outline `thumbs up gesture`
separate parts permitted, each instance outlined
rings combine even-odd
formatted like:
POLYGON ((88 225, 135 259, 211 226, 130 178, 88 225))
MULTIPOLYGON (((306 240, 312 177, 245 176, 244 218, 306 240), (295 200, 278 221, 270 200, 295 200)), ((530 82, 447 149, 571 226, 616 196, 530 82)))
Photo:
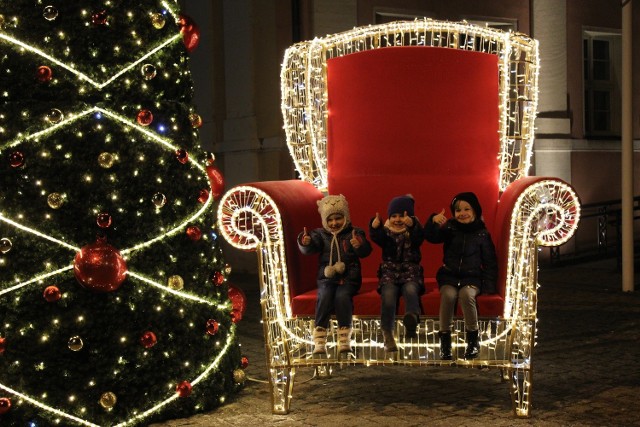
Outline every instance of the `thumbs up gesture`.
POLYGON ((445 214, 445 210, 444 207, 441 211, 441 212, 436 215, 434 215, 432 219, 434 223, 436 223, 440 225, 443 225, 447 220, 446 216, 443 214, 445 214))
POLYGON ((308 228, 304 227, 303 232, 301 239, 301 243, 303 246, 307 246, 310 245, 311 241, 311 238, 307 231, 307 229, 308 228))
POLYGON ((381 224, 379 213, 376 213, 376 215, 371 224, 371 227, 375 229, 377 229, 381 224))
POLYGON ((413 225, 413 219, 411 218, 412 217, 407 215, 407 211, 404 211, 403 215, 402 220, 406 227, 412 227, 413 225))
POLYGON ((352 232, 352 237, 350 240, 350 242, 351 244, 354 249, 358 249, 361 245, 361 242, 359 238, 356 233, 355 228, 352 232))

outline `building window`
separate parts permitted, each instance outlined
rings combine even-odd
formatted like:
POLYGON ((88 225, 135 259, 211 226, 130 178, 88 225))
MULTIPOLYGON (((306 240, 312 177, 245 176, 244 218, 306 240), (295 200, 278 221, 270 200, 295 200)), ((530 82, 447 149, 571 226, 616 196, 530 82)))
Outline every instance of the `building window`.
POLYGON ((596 31, 584 31, 583 40, 583 69, 584 91, 584 131, 586 136, 594 137, 601 136, 615 136, 620 134, 621 100, 620 86, 621 78, 620 72, 621 64, 621 40, 620 35, 596 31))

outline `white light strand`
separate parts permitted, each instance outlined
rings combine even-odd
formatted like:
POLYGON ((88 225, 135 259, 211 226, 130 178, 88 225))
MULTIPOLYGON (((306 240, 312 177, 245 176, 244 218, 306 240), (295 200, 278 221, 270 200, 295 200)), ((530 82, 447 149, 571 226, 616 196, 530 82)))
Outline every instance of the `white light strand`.
POLYGON ((69 65, 44 52, 39 49, 1 32, 0 33, 0 39, 4 40, 10 43, 21 47, 56 64, 72 73, 81 79, 89 83, 98 89, 102 89, 116 80, 122 75, 138 65, 146 59, 181 37, 179 33, 172 36, 145 54, 137 60, 119 71, 107 80, 101 83, 94 80, 85 74, 77 70, 71 65, 69 65))

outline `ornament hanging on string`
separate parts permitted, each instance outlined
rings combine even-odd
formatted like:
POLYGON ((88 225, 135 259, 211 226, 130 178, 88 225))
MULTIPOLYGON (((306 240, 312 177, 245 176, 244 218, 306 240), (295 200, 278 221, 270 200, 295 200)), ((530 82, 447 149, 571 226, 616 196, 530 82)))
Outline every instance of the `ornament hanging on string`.
POLYGON ((241 289, 234 285, 230 283, 228 290, 228 296, 231 302, 232 306, 232 310, 231 314, 232 320, 235 324, 241 320, 246 309, 246 295, 241 289))
POLYGON ((176 158, 181 164, 185 164, 188 162, 189 158, 188 152, 186 150, 182 149, 178 149, 175 153, 176 158))
POLYGON ((184 279, 179 275, 173 275, 168 278, 167 283, 167 284, 170 289, 177 290, 182 290, 184 287, 184 279))
POLYGON ((82 287, 97 292, 112 292, 117 290, 122 284, 127 276, 127 266, 125 261, 118 250, 107 243, 105 237, 98 237, 96 241, 83 247, 76 255, 74 261, 74 275, 82 287))
POLYGON ((53 286, 49 286, 43 291, 43 296, 47 302, 55 302, 60 300, 62 296, 62 292, 60 290, 57 286, 51 285, 53 286))
POLYGON ((197 47, 199 43, 200 39, 200 30, 197 24, 188 15, 180 14, 178 21, 178 25, 180 29, 180 32, 183 36, 183 42, 186 48, 189 53, 193 52, 197 47))
POLYGON ((209 319, 206 323, 206 330, 207 334, 212 335, 216 335, 219 329, 219 323, 214 319, 209 319))
POLYGON ((240 365, 242 369, 246 369, 249 365, 249 360, 247 356, 242 356, 241 359, 241 363, 240 365))
POLYGON ((201 239, 202 235, 202 233, 198 226, 190 226, 186 228, 186 232, 187 236, 193 241, 197 241, 201 239))
POLYGON ((156 207, 157 208, 161 208, 165 205, 167 200, 166 196, 162 193, 155 193, 152 197, 152 202, 156 207))
POLYGON ((55 20, 56 19, 58 15, 58 10, 53 6, 49 5, 44 8, 43 12, 43 16, 46 20, 51 21, 55 20))
POLYGON ((137 123, 141 125, 142 126, 149 126, 153 121, 153 115, 151 111, 144 109, 139 111, 136 117, 137 123))
POLYGON ((1 397, 3 398, 0 398, 0 415, 3 415, 8 413, 11 409, 12 404, 10 399, 5 397, 1 397))
POLYGON ((246 374, 244 370, 240 369, 237 369, 233 371, 233 378, 235 383, 241 385, 239 384, 243 384, 246 380, 246 374))
POLYGON ((53 209, 59 209, 63 205, 65 200, 65 196, 62 194, 55 192, 48 194, 47 200, 47 204, 53 209))
POLYGON ((25 158, 24 154, 20 151, 13 151, 9 156, 9 162, 11 167, 13 168, 17 168, 22 167, 25 163, 25 158))
POLYGON ((91 19, 92 24, 96 25, 97 26, 104 26, 108 25, 108 15, 106 10, 102 10, 92 14, 91 19))
POLYGON ((156 68, 154 65, 150 64, 144 64, 141 68, 141 73, 143 77, 145 80, 149 80, 153 79, 156 75, 157 73, 156 68))
POLYGON ((192 385, 187 381, 182 381, 177 385, 176 390, 179 396, 184 398, 190 396, 192 391, 192 385))
POLYGON ((116 160, 116 156, 114 154, 107 152, 102 152, 98 157, 98 163, 102 168, 107 169, 111 168, 114 164, 116 160))
POLYGON ((154 13, 152 14, 151 15, 151 20, 152 24, 155 29, 162 29, 165 25, 166 24, 166 20, 163 14, 159 13, 154 13))
POLYGON ((12 248, 12 243, 10 239, 6 238, 2 238, 1 240, 0 238, 0 252, 3 254, 8 253, 12 248))
POLYGON ((224 283, 225 279, 224 275, 219 271, 215 271, 211 279, 215 286, 220 286, 224 283))
POLYGON ((104 229, 110 227, 112 223, 112 218, 110 214, 106 212, 102 212, 97 215, 96 222, 99 227, 104 229))
POLYGON ((201 189, 199 192, 198 198, 197 201, 203 204, 206 203, 209 198, 209 190, 207 189, 201 189))
POLYGON ((69 337, 68 344, 67 342, 68 348, 72 351, 77 352, 83 349, 84 345, 84 343, 81 337, 79 336, 74 336, 70 338, 69 337))
POLYGON ((103 408, 109 410, 113 408, 117 402, 117 396, 112 392, 106 392, 102 394, 100 398, 99 403, 103 408))
POLYGON ((62 111, 58 109, 54 108, 50 110, 49 111, 46 116, 46 120, 51 123, 54 124, 60 123, 64 118, 64 115, 62 111))
POLYGON ((39 66, 36 73, 36 77, 39 82, 43 83, 47 83, 51 81, 52 79, 53 73, 50 67, 46 66, 39 66))
POLYGON ((213 158, 208 158, 206 165, 206 172, 209 179, 210 186, 212 194, 214 198, 218 198, 224 191, 225 185, 224 177, 220 171, 217 167, 213 158))
POLYGON ((189 114, 189 120, 193 128, 196 129, 201 127, 203 123, 202 119, 200 115, 196 113, 193 113, 189 114))
POLYGON ((140 342, 143 347, 147 349, 149 349, 153 347, 157 342, 157 337, 155 333, 151 331, 146 331, 140 338, 140 342))

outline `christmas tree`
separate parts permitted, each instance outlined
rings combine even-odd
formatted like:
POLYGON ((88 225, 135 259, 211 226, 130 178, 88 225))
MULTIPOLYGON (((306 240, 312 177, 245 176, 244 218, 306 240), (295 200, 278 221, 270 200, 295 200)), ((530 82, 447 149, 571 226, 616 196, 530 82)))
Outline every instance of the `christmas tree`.
POLYGON ((224 184, 212 155, 201 150, 198 129, 202 122, 192 103, 193 88, 188 54, 198 46, 199 30, 193 19, 180 13, 176 0, 0 0, 0 425, 38 426, 59 425, 140 425, 163 419, 182 417, 216 407, 242 386, 245 363, 236 340, 236 322, 240 319, 244 302, 241 292, 226 282, 230 269, 224 262, 216 229, 215 201, 224 184))

